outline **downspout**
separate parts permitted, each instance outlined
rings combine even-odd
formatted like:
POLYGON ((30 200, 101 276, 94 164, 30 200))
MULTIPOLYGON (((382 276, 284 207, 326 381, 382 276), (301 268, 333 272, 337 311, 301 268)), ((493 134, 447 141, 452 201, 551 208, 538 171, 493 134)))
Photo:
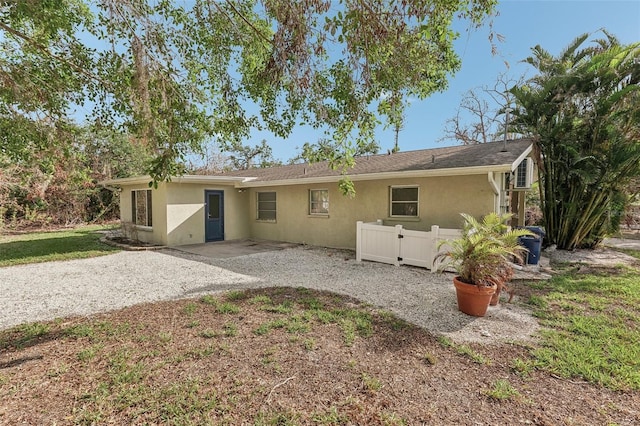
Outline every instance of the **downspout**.
POLYGON ((488 181, 494 193, 494 212, 498 213, 499 215, 500 211, 500 189, 495 179, 494 172, 488 172, 488 181))

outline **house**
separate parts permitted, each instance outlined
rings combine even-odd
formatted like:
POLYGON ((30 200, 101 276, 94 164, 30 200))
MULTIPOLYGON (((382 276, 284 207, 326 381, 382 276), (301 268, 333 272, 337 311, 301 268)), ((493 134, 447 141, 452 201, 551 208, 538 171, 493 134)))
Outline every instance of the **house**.
POLYGON ((270 168, 242 170, 204 176, 187 175, 173 178, 171 182, 161 182, 156 189, 149 189, 149 176, 108 180, 101 184, 120 190, 121 218, 141 241, 171 246, 250 238, 283 241, 339 248, 356 248, 356 221, 372 222, 381 219, 385 225, 402 224, 404 228, 412 230, 429 230, 433 224, 446 228, 459 228, 461 224, 460 212, 465 212, 479 217, 491 211, 511 211, 517 213, 513 224, 522 225, 524 220, 524 191, 529 189, 533 178, 532 141, 524 139, 512 141, 449 147, 357 157, 355 167, 348 171, 357 191, 355 198, 344 197, 337 186, 341 176, 324 162, 311 164, 297 164, 270 168))

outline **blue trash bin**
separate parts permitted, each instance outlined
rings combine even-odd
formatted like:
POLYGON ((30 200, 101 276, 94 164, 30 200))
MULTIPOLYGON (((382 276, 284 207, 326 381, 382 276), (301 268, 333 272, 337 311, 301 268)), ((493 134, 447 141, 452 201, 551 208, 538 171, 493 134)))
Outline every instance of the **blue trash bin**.
POLYGON ((543 240, 546 234, 544 228, 537 226, 524 226, 517 229, 525 229, 536 235, 519 237, 519 244, 527 249, 528 251, 525 256, 526 264, 533 265, 537 265, 539 262, 543 240))
POLYGON ((539 262, 542 242, 542 238, 535 236, 523 236, 519 238, 519 244, 527 249, 528 251, 526 254, 526 264, 533 265, 537 265, 539 262))
POLYGON ((541 240, 543 240, 546 234, 545 230, 542 227, 538 226, 525 226, 524 228, 532 232, 537 235, 540 239, 541 240))

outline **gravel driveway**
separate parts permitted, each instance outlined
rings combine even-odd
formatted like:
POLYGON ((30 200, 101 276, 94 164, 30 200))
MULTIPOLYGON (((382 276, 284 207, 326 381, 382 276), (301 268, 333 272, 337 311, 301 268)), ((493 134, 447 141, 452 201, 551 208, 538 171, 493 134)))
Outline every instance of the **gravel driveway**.
POLYGON ((126 251, 90 259, 34 264, 0 268, 0 330, 23 323, 76 315, 89 315, 141 303, 191 297, 234 289, 279 286, 305 287, 342 293, 393 312, 400 317, 436 333, 445 334, 458 341, 494 341, 529 340, 537 329, 537 324, 527 311, 515 304, 505 304, 490 308, 486 318, 474 318, 458 312, 450 274, 434 274, 422 268, 400 267, 370 262, 356 262, 352 252, 312 247, 296 247, 288 249, 224 259, 214 259, 173 250, 132 252, 126 251))

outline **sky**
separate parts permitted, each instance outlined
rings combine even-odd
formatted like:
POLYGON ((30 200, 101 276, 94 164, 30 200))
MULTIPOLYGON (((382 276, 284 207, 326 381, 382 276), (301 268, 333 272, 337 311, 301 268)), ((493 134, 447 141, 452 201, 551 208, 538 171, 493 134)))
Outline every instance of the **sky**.
MULTIPOLYGON (((462 67, 449 81, 449 87, 445 92, 437 93, 422 101, 413 101, 406 112, 404 129, 399 133, 399 144, 401 151, 456 145, 455 140, 439 141, 444 135, 444 127, 447 120, 454 116, 463 96, 468 90, 494 84, 498 75, 504 73, 516 78, 526 73, 529 77, 534 75, 533 68, 520 62, 530 55, 530 49, 538 44, 553 55, 557 55, 578 36, 584 33, 593 33, 604 27, 624 44, 640 41, 640 0, 500 0, 498 6, 499 15, 493 19, 493 31, 504 36, 504 41, 498 44, 498 55, 492 56, 487 27, 469 33, 464 26, 459 27, 460 37, 456 44, 456 50, 462 60, 462 67)), ((254 132, 249 143, 256 144, 265 138, 273 150, 274 157, 286 161, 296 155, 305 142, 314 142, 323 136, 321 132, 308 128, 297 127, 287 140, 277 138, 267 133, 254 132)), ((383 153, 394 146, 394 131, 377 131, 377 138, 383 153)), ((601 38, 603 33, 595 34, 593 38, 601 38)))

